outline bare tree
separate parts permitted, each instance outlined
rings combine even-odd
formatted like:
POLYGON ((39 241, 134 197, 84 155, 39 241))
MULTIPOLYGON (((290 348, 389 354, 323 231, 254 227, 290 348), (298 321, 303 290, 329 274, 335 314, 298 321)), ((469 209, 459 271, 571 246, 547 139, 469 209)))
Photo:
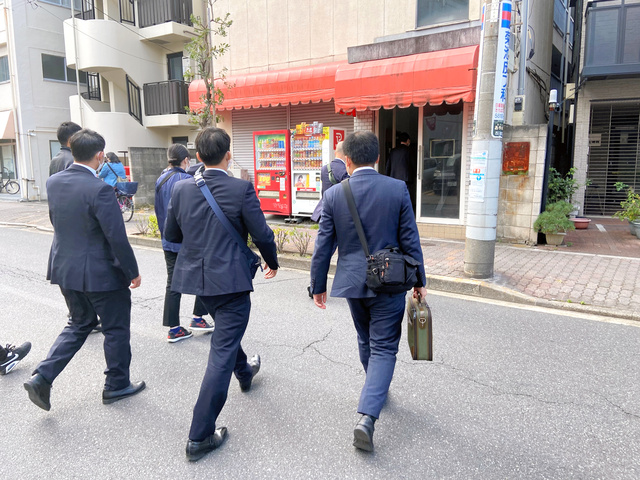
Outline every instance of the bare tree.
MULTIPOLYGON (((190 68, 184 74, 185 80, 191 81, 198 77, 204 81, 205 91, 200 98, 202 106, 196 109, 187 108, 189 116, 189 122, 202 128, 216 124, 217 118, 215 107, 223 101, 224 95, 223 91, 215 86, 214 61, 226 53, 230 45, 224 41, 214 44, 214 38, 226 38, 232 22, 229 18, 231 14, 227 13, 222 17, 214 16, 214 5, 218 0, 204 0, 207 5, 206 20, 192 14, 191 19, 195 32, 194 38, 185 46, 185 50, 196 65, 193 72, 190 68)), ((225 68, 220 73, 219 78, 225 81, 225 68)))

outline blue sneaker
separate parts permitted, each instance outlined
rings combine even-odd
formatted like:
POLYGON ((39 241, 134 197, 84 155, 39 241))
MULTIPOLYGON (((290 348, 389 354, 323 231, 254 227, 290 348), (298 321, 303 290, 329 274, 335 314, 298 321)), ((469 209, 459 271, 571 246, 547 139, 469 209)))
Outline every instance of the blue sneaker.
POLYGON ((181 326, 170 328, 167 339, 168 343, 173 343, 189 338, 193 336, 192 332, 188 330, 181 326))

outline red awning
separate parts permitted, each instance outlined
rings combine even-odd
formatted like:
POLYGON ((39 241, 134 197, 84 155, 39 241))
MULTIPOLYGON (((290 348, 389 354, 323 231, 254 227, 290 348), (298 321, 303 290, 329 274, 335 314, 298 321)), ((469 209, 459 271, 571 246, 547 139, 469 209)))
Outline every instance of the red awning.
MULTIPOLYGON (((330 101, 334 98, 335 90, 335 77, 336 71, 343 62, 338 62, 310 66, 227 77, 226 82, 230 87, 225 86, 220 80, 215 83, 224 92, 224 99, 222 104, 216 107, 217 110, 227 110, 285 105, 325 101, 330 101)), ((190 108, 196 109, 202 105, 201 97, 205 92, 204 82, 199 80, 191 83, 189 89, 189 100, 190 108)))
POLYGON ((335 85, 335 111, 347 111, 354 109, 361 111, 369 109, 376 110, 382 107, 389 109, 396 107, 423 106, 427 104, 438 105, 443 103, 472 102, 475 97, 478 57, 478 45, 453 49, 358 63, 341 65, 336 72, 335 85))

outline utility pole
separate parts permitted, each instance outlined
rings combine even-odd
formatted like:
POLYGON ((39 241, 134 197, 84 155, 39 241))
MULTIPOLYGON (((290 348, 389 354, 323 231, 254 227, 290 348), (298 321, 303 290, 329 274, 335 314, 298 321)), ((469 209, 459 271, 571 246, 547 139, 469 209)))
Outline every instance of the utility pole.
POLYGON ((512 0, 485 0, 483 7, 483 21, 476 93, 476 108, 474 114, 474 132, 470 165, 470 179, 464 262, 464 275, 475 278, 489 278, 493 275, 502 151, 502 133, 505 115, 508 74, 508 65, 512 4, 512 0))

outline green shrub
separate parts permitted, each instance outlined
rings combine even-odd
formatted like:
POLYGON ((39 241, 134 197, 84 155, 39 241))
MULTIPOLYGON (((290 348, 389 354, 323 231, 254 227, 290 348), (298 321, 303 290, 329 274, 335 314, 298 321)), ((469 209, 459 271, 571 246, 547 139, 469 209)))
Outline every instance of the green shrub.
POLYGON ((274 237, 278 253, 284 253, 284 245, 286 244, 287 240, 290 235, 290 231, 285 228, 277 227, 273 229, 274 237))
POLYGON ((575 208, 569 203, 564 201, 557 202, 548 204, 544 212, 541 213, 536 220, 533 227, 535 231, 541 232, 545 234, 554 234, 576 229, 574 223, 568 218, 568 214, 575 208))
POLYGON ((157 219, 156 215, 150 215, 148 218, 148 235, 149 235, 155 238, 160 238, 160 233, 157 219))
POLYGON ((308 248, 310 242, 312 238, 308 232, 299 230, 295 227, 294 230, 290 233, 292 240, 298 251, 301 257, 302 256, 306 255, 308 248))
POLYGON ((615 212, 613 216, 622 220, 627 220, 631 222, 638 220, 640 217, 640 195, 635 192, 633 188, 621 182, 617 182, 615 185, 617 192, 627 188, 627 198, 620 203, 622 210, 615 212))

